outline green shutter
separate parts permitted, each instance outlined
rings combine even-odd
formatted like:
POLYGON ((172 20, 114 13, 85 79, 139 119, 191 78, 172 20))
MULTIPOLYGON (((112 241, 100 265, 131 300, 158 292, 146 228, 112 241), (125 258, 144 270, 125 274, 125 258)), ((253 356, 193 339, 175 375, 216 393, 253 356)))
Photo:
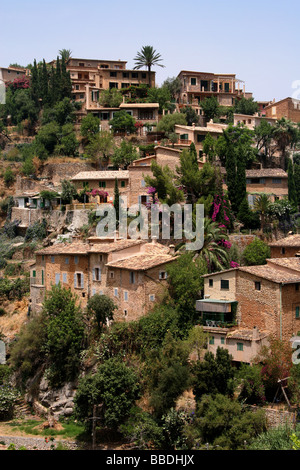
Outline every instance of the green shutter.
POLYGON ((296 308, 295 317, 298 318, 300 317, 300 308, 298 305, 296 308))

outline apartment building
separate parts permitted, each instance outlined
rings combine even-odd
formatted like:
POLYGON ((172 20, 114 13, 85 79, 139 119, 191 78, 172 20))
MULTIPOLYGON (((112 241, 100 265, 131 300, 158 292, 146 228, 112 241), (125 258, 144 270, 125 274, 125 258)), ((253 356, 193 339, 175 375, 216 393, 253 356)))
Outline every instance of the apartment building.
POLYGON ((206 98, 215 96, 221 106, 233 106, 236 99, 243 97, 250 98, 253 94, 245 92, 245 85, 244 81, 237 78, 235 74, 218 74, 183 70, 178 75, 182 85, 179 95, 177 97, 177 102, 179 107, 190 105, 201 115, 201 102, 206 98))
POLYGON ((53 285, 57 284, 70 289, 76 295, 82 307, 86 307, 89 298, 95 294, 106 295, 112 298, 118 308, 114 316, 115 321, 128 321, 135 320, 149 312, 165 292, 168 265, 176 259, 171 249, 158 243, 154 239, 150 242, 143 240, 92 237, 86 242, 61 243, 36 251, 36 262, 31 271, 31 293, 32 311, 40 311, 46 292, 50 290, 53 285))
POLYGON ((204 276, 204 298, 197 301, 196 308, 200 315, 199 320, 211 337, 209 348, 213 351, 219 346, 229 349, 234 360, 250 363, 262 345, 266 343, 268 338, 271 334, 287 342, 300 331, 300 260, 296 258, 276 258, 267 260, 267 265, 234 268, 204 276))
POLYGON ((151 86, 155 86, 155 72, 141 71, 125 69, 127 62, 119 60, 115 61, 109 60, 83 59, 77 58, 70 58, 67 62, 66 67, 70 74, 72 85, 72 93, 74 101, 83 102, 82 113, 85 114, 90 111, 97 111, 102 112, 101 107, 98 101, 101 90, 108 90, 114 88, 119 89, 126 88, 131 85, 151 84, 151 86))

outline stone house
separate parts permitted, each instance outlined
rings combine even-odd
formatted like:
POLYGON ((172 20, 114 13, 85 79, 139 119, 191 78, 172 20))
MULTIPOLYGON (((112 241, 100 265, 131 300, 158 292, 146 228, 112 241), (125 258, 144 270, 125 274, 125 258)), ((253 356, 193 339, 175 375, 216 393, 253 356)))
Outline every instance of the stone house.
POLYGON ((10 67, 4 68, 6 67, 0 67, 0 82, 2 81, 7 84, 8 83, 13 81, 17 78, 23 77, 29 75, 29 69, 24 68, 10 67))
POLYGON ((271 251, 271 258, 282 258, 299 256, 300 250, 300 234, 293 234, 284 238, 274 241, 269 244, 271 251))
POLYGON ((300 122, 300 100, 288 97, 276 102, 273 101, 265 107, 264 111, 267 118, 272 118, 278 120, 282 118, 285 118, 292 121, 296 123, 300 122))
POLYGON ((237 78, 235 74, 218 74, 183 70, 178 75, 182 85, 179 93, 177 97, 177 103, 179 108, 188 105, 192 106, 199 115, 202 115, 201 103, 205 98, 215 96, 217 99, 220 105, 230 107, 234 105, 235 100, 244 97, 248 98, 252 96, 252 94, 245 91, 245 85, 243 81, 237 78))
POLYGON ((227 129, 227 125, 218 123, 209 122, 206 126, 196 126, 194 123, 192 126, 188 126, 176 124, 175 127, 175 132, 178 138, 175 148, 184 149, 188 150, 191 143, 194 143, 196 148, 197 154, 202 159, 203 149, 203 142, 207 134, 209 134, 215 139, 216 139, 223 134, 223 129, 227 129))
POLYGON ((233 115, 234 119, 233 125, 236 126, 239 124, 242 124, 251 130, 255 130, 255 127, 259 126, 262 121, 266 121, 267 122, 271 125, 273 125, 277 122, 276 118, 268 118, 265 116, 260 115, 260 113, 257 113, 253 115, 239 114, 234 113, 236 114, 233 115))
POLYGON ((45 294, 55 284, 60 284, 75 293, 82 307, 86 307, 88 299, 95 294, 106 295, 113 299, 118 308, 113 318, 118 321, 134 320, 148 313, 165 292, 168 265, 176 259, 171 249, 162 245, 154 240, 150 243, 144 240, 124 239, 104 239, 93 237, 86 242, 61 243, 36 251, 36 262, 31 271, 31 293, 32 311, 40 311, 45 294))
POLYGON ((288 341, 300 331, 300 260, 296 258, 286 258, 268 259, 266 265, 234 268, 204 276, 204 298, 197 301, 196 309, 200 314, 200 320, 205 329, 213 338, 210 346, 215 348, 217 344, 227 348, 230 340, 230 348, 234 360, 245 362, 251 362, 251 358, 257 354, 258 347, 266 343, 268 336, 273 335, 282 340, 288 341), (247 339, 242 340, 243 335, 247 339))

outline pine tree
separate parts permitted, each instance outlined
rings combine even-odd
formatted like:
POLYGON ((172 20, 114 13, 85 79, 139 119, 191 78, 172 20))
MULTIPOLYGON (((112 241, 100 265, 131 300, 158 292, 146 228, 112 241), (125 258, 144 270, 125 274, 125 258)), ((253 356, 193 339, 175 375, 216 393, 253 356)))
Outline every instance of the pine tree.
POLYGON ((118 185, 118 181, 116 177, 115 179, 114 196, 114 206, 116 213, 116 220, 118 224, 119 222, 119 209, 120 211, 119 199, 120 195, 118 185))
POLYGON ((293 164, 291 159, 289 159, 288 164, 288 200, 293 204, 297 204, 297 195, 296 191, 294 175, 294 171, 293 164))

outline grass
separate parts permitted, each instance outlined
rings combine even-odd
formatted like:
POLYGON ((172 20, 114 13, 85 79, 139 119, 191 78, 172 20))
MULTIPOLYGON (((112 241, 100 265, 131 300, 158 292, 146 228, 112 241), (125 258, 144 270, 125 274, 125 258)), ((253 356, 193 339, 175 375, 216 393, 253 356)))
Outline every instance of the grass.
POLYGON ((58 430, 51 428, 47 428, 43 429, 41 425, 45 421, 41 420, 31 419, 25 420, 14 420, 7 424, 12 428, 12 432, 21 432, 32 435, 36 436, 49 437, 56 437, 58 436, 65 439, 82 439, 86 436, 84 436, 85 431, 83 426, 77 424, 72 422, 64 422, 60 423, 63 429, 58 430))

